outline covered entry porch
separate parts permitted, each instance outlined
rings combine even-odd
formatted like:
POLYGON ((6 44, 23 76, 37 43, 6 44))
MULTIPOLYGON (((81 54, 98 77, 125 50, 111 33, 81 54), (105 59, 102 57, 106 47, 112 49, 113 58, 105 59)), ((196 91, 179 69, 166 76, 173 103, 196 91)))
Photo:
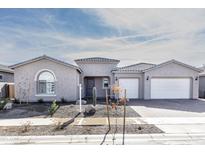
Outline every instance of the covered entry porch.
POLYGON ((93 87, 96 87, 97 91, 97 97, 98 99, 105 98, 106 95, 105 90, 108 89, 108 94, 110 94, 110 87, 111 81, 109 76, 94 77, 90 76, 91 77, 84 77, 84 94, 85 98, 91 98, 93 95, 93 87))

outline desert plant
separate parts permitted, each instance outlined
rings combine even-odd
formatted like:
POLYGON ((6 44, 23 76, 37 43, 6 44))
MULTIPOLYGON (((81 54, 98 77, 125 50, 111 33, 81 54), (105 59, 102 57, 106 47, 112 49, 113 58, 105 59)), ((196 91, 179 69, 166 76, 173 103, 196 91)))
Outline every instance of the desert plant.
POLYGON ((56 100, 54 100, 51 105, 49 109, 49 113, 52 117, 53 115, 57 110, 59 107, 59 106, 56 102, 56 100))
POLYGON ((62 129, 62 125, 60 121, 56 121, 55 128, 54 126, 54 131, 57 131, 62 129))
POLYGON ((93 87, 93 92, 92 95, 93 93, 92 97, 93 101, 93 106, 96 106, 97 100, 97 91, 96 87, 93 87))
POLYGON ((30 122, 26 122, 26 123, 22 125, 21 133, 24 133, 29 131, 30 127, 31 127, 30 122))
POLYGON ((6 99, 4 99, 0 101, 0 110, 2 110, 7 103, 9 101, 6 99))

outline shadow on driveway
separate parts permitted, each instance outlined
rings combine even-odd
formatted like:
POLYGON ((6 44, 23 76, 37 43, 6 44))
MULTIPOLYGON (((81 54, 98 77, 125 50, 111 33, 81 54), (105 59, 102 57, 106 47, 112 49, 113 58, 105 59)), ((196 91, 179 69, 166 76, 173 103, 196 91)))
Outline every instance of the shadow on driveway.
POLYGON ((205 101, 201 100, 132 100, 127 104, 130 106, 143 106, 153 108, 165 109, 174 110, 185 111, 189 112, 193 112, 200 113, 205 112, 205 101))

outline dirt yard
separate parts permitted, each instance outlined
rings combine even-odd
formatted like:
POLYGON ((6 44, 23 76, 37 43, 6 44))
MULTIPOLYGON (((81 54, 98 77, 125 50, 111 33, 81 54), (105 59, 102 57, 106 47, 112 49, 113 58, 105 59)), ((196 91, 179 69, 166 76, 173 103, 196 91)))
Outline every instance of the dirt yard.
MULTIPOLYGON (((72 126, 70 125, 63 129, 58 129, 58 126, 31 126, 11 127, 13 126, 7 127, 0 127, 0 136, 26 136, 35 135, 39 136, 46 135, 74 135, 93 134, 107 134, 105 133, 112 134, 122 134, 123 130, 123 126, 119 125, 117 127, 114 125, 111 126, 111 129, 108 133, 108 126, 72 126)), ((142 125, 126 125, 126 134, 140 134, 159 133, 164 133, 160 129, 153 125, 144 124, 142 125)))
MULTIPOLYGON (((49 117, 48 109, 49 109, 50 104, 48 103, 31 103, 27 104, 15 104, 13 105, 13 109, 9 110, 1 110, 0 113, 0 119, 5 119, 24 118, 30 118, 28 117, 38 118, 42 117, 43 118, 49 117)), ((71 118, 77 115, 79 111, 79 107, 78 105, 70 104, 61 104, 60 107, 53 116, 53 117, 62 118, 71 118)), ((92 116, 90 116, 94 118, 97 117, 107 117, 106 106, 102 104, 97 104, 96 107, 96 113, 92 116)), ((123 115, 123 106, 119 106, 118 105, 117 110, 112 109, 110 105, 109 109, 111 118, 112 117, 118 116, 116 117, 122 117, 123 115)), ((140 115, 130 107, 128 105, 126 108, 127 113, 126 116, 129 117, 139 117, 140 115)), ((82 108, 84 112, 85 108, 89 105, 83 105, 82 108)), ((84 115, 82 114, 78 117, 83 117, 84 115)))

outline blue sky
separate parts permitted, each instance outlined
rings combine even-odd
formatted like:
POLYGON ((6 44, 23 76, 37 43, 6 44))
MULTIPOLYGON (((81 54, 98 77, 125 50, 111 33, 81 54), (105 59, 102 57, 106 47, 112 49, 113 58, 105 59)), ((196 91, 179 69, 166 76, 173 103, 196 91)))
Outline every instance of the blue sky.
POLYGON ((174 59, 197 66, 205 64, 205 9, 0 9, 0 58, 1 64, 9 65, 45 54, 57 58, 69 61, 70 60, 78 58, 99 56, 104 57, 120 59, 122 65, 126 65, 141 62, 161 63, 167 60, 174 59))

